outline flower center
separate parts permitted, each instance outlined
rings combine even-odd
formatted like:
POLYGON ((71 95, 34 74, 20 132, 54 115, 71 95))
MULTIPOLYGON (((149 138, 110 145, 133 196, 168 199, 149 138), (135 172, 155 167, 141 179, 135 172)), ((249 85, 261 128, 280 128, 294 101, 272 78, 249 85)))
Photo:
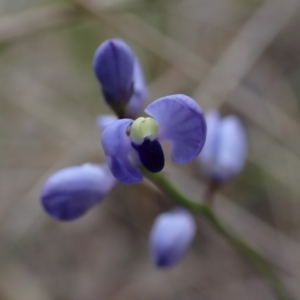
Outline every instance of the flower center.
POLYGON ((131 131, 130 135, 132 139, 131 146, 137 151, 140 160, 143 166, 149 171, 154 173, 162 170, 164 166, 164 156, 162 148, 158 140, 158 123, 153 119, 149 117, 146 118, 140 117, 132 123, 131 127, 131 131))
POLYGON ((134 121, 131 126, 131 137, 132 139, 135 144, 142 144, 145 138, 147 138, 153 141, 153 140, 158 138, 158 130, 159 126, 157 122, 153 119, 149 117, 143 118, 144 117, 140 117, 134 121))

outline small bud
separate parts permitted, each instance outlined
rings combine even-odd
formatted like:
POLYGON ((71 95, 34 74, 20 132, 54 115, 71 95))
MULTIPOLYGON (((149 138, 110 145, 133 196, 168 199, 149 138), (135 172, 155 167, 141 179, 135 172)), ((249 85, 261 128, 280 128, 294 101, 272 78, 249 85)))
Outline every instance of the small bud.
POLYGON ((194 237, 196 232, 196 227, 195 222, 191 214, 187 211, 183 209, 175 209, 171 211, 160 215, 156 219, 150 235, 150 248, 153 261, 157 267, 168 267, 172 266, 181 259, 186 252, 194 237))
POLYGON ((42 189, 41 196, 41 203, 47 213, 52 217, 58 220, 65 221, 73 220, 83 215, 92 207, 103 198, 103 197, 114 185, 116 181, 114 177, 111 174, 106 165, 101 165, 85 164, 80 166, 74 166, 62 169, 58 171, 48 178, 42 189))
POLYGON ((137 58, 135 58, 134 68, 133 81, 133 94, 127 106, 126 112, 126 116, 135 119, 140 113, 143 108, 143 106, 148 94, 143 74, 140 64, 137 58))
POLYGON ((126 106, 133 94, 133 80, 135 57, 131 49, 120 39, 112 39, 104 42, 99 46, 94 55, 93 66, 96 76, 101 84, 104 97, 107 103, 114 108, 121 106, 126 106))
POLYGON ((203 149, 199 156, 199 162, 203 169, 205 175, 211 180, 217 183, 225 183, 240 172, 244 165, 247 152, 247 145, 245 132, 241 123, 237 117, 230 115, 221 119, 217 111, 212 111, 206 114, 207 130, 207 138, 203 149))
POLYGON ((96 120, 97 125, 100 130, 103 131, 104 129, 105 128, 112 123, 117 120, 119 119, 114 115, 99 115, 96 120))

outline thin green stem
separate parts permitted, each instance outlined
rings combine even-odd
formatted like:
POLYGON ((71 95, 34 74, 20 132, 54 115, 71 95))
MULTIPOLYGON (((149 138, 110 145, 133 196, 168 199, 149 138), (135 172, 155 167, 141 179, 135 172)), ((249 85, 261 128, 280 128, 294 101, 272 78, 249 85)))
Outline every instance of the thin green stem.
POLYGON ((208 205, 197 203, 189 199, 179 191, 160 173, 151 173, 145 170, 143 170, 144 175, 161 189, 166 194, 174 200, 178 204, 205 217, 225 238, 248 260, 265 279, 277 297, 277 299, 284 300, 290 300, 294 299, 290 294, 285 285, 277 275, 271 264, 245 241, 236 235, 229 227, 224 225, 218 217, 208 205))

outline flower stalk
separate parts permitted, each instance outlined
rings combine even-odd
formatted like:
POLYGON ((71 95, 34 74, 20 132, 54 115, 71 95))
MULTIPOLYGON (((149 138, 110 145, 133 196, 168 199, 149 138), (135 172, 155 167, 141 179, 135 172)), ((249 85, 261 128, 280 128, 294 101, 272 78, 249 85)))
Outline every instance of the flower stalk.
POLYGON ((184 207, 205 217, 207 221, 233 245, 253 266, 261 275, 266 280, 276 296, 280 300, 292 300, 294 299, 282 281, 277 275, 269 261, 261 255, 240 237, 235 234, 231 228, 224 224, 207 204, 198 203, 188 198, 175 188, 169 180, 165 178, 162 173, 151 173, 144 169, 143 170, 144 177, 145 176, 158 187, 167 195, 173 199, 176 203, 184 207))

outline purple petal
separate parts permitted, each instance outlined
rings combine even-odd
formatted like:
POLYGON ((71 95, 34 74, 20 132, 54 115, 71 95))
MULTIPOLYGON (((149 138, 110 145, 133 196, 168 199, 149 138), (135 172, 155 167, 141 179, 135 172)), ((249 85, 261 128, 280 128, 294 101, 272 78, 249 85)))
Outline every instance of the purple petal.
POLYGON ((73 220, 81 216, 103 198, 103 197, 114 185, 117 182, 108 169, 107 165, 103 165, 99 166, 91 164, 85 164, 81 166, 73 166, 58 171, 48 178, 42 189, 41 198, 41 202, 45 210, 49 215, 58 220, 67 221, 73 220))
POLYGON ((102 134, 101 142, 107 161, 109 167, 113 175, 120 181, 124 183, 129 184, 137 183, 143 180, 143 176, 140 170, 132 164, 129 157, 131 148, 130 142, 130 138, 126 134, 127 127, 134 121, 130 119, 122 119, 114 122, 105 128, 102 134))
POLYGON ((199 156, 199 161, 204 170, 205 174, 211 179, 220 182, 226 182, 242 170, 245 160, 247 152, 247 147, 246 136, 242 125, 238 119, 234 116, 228 116, 222 119, 216 111, 208 112, 206 116, 207 126, 207 140, 203 149, 203 150, 199 156))
POLYGON ((93 63, 94 72, 102 86, 102 90, 107 103, 110 105, 123 104, 127 104, 131 97, 132 96, 134 63, 134 55, 130 48, 120 39, 112 39, 104 42, 99 46, 95 53, 93 63))
POLYGON ((137 116, 140 112, 141 111, 145 101, 147 97, 147 90, 144 79, 143 73, 139 62, 137 58, 135 58, 134 68, 133 81, 134 84, 133 89, 133 94, 127 106, 127 114, 131 115, 132 116, 137 116))
POLYGON ((102 131, 103 131, 105 127, 106 127, 115 121, 119 119, 114 115, 101 115, 97 117, 96 121, 98 128, 102 131))
POLYGON ((168 267, 174 265, 177 261, 181 259, 186 252, 192 241, 196 232, 196 226, 192 215, 187 211, 183 209, 174 209, 176 210, 159 215, 156 219, 152 228, 150 238, 150 249, 154 264, 159 267, 168 267))
POLYGON ((171 147, 171 157, 174 162, 179 163, 187 163, 196 157, 202 149, 206 138, 206 123, 200 107, 193 99, 185 95, 178 94, 164 97, 157 100, 150 104, 145 110, 145 112, 157 120, 160 126, 159 133, 160 139, 166 139, 170 141, 171 147))

